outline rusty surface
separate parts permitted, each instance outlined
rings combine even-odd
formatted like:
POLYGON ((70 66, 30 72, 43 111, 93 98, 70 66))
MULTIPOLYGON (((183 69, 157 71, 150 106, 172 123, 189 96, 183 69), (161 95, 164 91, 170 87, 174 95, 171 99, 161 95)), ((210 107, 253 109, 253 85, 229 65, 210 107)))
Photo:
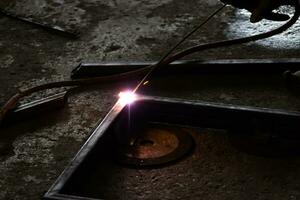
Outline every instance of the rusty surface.
POLYGON ((193 140, 189 134, 183 129, 179 127, 169 127, 165 125, 154 125, 149 124, 141 130, 137 130, 138 133, 134 134, 136 136, 129 139, 127 145, 123 145, 118 148, 116 157, 118 162, 122 164, 129 165, 134 167, 157 166, 169 163, 178 160, 184 156, 192 150, 193 146, 193 140))
POLYGON ((135 141, 129 147, 126 154, 127 157, 141 159, 149 159, 158 158, 169 154, 175 150, 178 146, 179 142, 177 137, 175 135, 164 130, 155 129, 151 129, 146 131, 143 135, 135 139, 135 141))

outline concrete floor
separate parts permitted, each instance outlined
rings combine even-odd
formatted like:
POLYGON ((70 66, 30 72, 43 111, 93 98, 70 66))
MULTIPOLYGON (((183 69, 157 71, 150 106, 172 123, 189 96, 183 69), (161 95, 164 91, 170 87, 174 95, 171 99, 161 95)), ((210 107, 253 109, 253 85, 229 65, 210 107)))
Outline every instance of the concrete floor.
MULTIPOLYGON (((0 6, 12 12, 66 28, 66 29, 80 32, 81 37, 76 40, 54 34, 31 25, 2 16, 0 18, 0 106, 20 88, 25 88, 52 81, 69 79, 71 70, 81 62, 126 61, 136 61, 155 60, 159 59, 161 54, 171 47, 185 33, 221 4, 216 0, 190 0, 186 1, 172 0, 156 0, 150 1, 142 0, 101 0, 77 0, 73 1, 55 0, 21 0, 15 1, 1 0, 0 6)), ((112 106, 119 90, 122 86, 114 84, 90 87, 71 95, 68 106, 60 111, 50 113, 42 117, 29 120, 1 130, 0 139, 0 199, 40 199, 86 140, 97 121, 102 119, 112 106)), ((222 49, 208 51, 191 57, 205 59, 228 58, 300 58, 299 49, 300 42, 299 37, 299 22, 294 27, 284 34, 264 41, 222 49)), ((243 36, 278 25, 278 23, 263 22, 255 25, 249 23, 245 12, 227 8, 224 12, 213 19, 210 23, 187 42, 183 47, 204 42, 243 36)), ((294 186, 280 190, 283 186, 279 185, 266 191, 274 194, 271 199, 300 199, 300 188, 292 178, 300 176, 299 168, 293 168, 296 174, 291 174, 281 183, 294 186), (284 192, 284 196, 278 195, 284 192)), ((24 102, 39 98, 56 92, 51 90, 24 100, 24 102)), ((244 199, 240 191, 236 191, 236 199, 244 199)), ((271 183, 273 179, 271 174, 266 181, 271 183)), ((200 171, 205 173, 205 165, 200 171)), ((281 102, 287 99, 276 99, 281 102)), ((254 166, 256 162, 248 162, 254 166)), ((299 166, 297 162, 292 164, 299 166)), ((273 175, 279 172, 275 170, 273 175)))

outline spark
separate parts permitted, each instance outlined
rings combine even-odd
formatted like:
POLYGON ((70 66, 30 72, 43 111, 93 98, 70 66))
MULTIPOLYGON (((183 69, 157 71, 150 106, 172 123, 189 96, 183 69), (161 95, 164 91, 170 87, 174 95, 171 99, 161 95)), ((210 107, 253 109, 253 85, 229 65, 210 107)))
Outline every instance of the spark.
POLYGON ((128 105, 133 103, 137 98, 136 94, 134 92, 130 91, 123 91, 125 92, 120 92, 119 95, 119 102, 123 105, 128 105))

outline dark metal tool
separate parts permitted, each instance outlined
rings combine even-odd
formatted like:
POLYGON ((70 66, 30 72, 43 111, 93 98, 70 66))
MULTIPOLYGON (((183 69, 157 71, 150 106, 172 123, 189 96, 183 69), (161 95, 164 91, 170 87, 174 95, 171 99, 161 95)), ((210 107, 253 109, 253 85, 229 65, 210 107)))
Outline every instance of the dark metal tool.
POLYGON ((34 116, 41 115, 47 112, 62 108, 65 104, 67 101, 67 92, 65 91, 45 98, 28 103, 20 105, 15 109, 9 112, 8 116, 5 119, 1 125, 2 126, 8 125, 17 121, 22 121, 25 119, 31 118, 34 116))
POLYGON ((63 28, 59 26, 53 26, 53 25, 42 22, 39 22, 31 18, 24 17, 20 16, 17 15, 0 8, 0 12, 1 14, 11 18, 19 20, 24 22, 30 24, 40 27, 50 32, 53 32, 57 34, 73 38, 75 39, 79 37, 81 35, 77 32, 72 32, 63 28))

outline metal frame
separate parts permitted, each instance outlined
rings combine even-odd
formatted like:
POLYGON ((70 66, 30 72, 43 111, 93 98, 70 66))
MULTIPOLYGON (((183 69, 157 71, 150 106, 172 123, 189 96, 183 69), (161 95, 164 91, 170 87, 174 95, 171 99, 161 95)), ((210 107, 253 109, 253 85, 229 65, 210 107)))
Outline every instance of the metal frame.
POLYGON ((64 187, 72 181, 72 176, 80 170, 80 166, 89 163, 89 156, 96 148, 99 141, 114 128, 119 123, 125 120, 124 116, 128 116, 128 109, 130 109, 131 118, 143 116, 150 116, 145 119, 164 123, 179 124, 186 126, 195 126, 222 129, 243 129, 251 127, 252 123, 261 122, 260 125, 279 132, 284 129, 286 133, 296 134, 300 129, 300 112, 288 112, 283 110, 279 110, 260 108, 240 106, 213 103, 188 101, 183 100, 139 95, 137 101, 130 105, 123 105, 118 101, 115 105, 99 125, 95 129, 88 140, 83 146, 69 165, 64 171, 45 195, 43 199, 52 200, 97 200, 92 198, 68 195, 63 193, 64 187), (288 126, 288 132, 286 129, 288 126))

